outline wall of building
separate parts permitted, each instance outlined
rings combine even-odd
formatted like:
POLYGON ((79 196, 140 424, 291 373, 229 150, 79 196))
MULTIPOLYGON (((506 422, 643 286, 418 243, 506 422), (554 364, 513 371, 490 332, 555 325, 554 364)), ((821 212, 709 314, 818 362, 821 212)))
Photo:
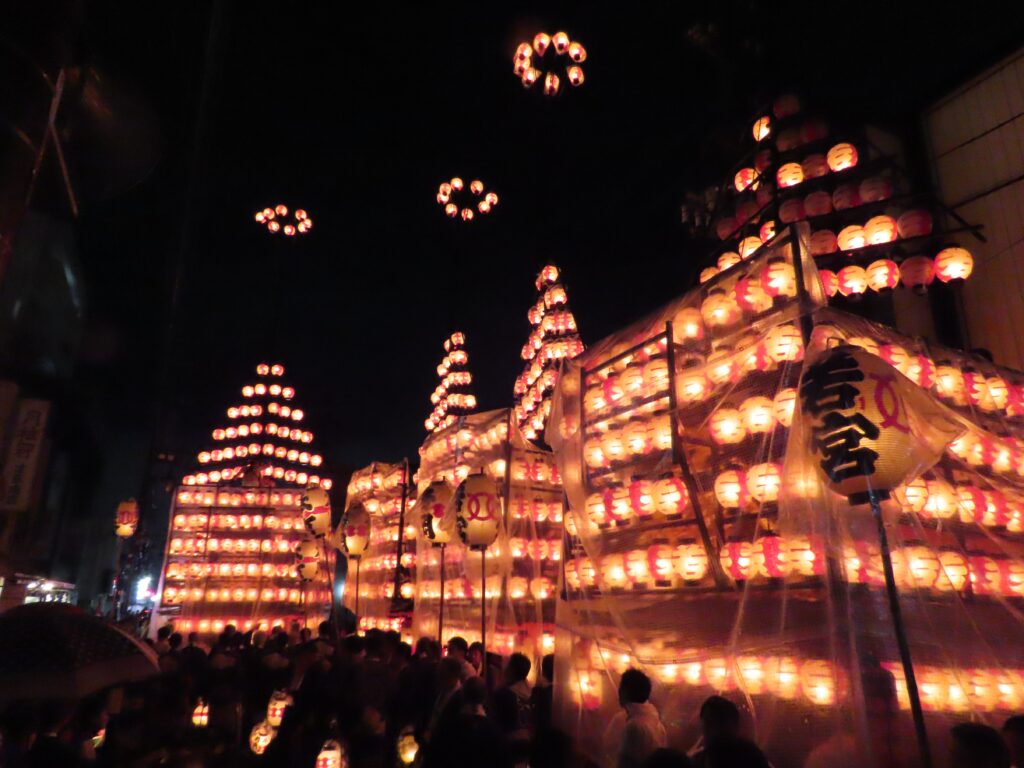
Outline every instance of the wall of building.
POLYGON ((944 202, 967 221, 983 225, 987 243, 978 243, 967 234, 960 242, 975 255, 975 273, 962 287, 963 313, 968 346, 990 349, 996 361, 1015 368, 1024 368, 1024 246, 1024 49, 952 92, 925 112, 924 125, 939 193, 944 202))

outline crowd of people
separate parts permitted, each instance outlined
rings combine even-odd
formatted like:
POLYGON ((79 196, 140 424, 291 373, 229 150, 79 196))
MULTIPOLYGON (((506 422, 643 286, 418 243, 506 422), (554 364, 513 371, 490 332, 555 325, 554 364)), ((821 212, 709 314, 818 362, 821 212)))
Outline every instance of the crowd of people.
MULTIPOLYGON (((106 690, 80 701, 14 702, 3 713, 0 765, 21 768, 106 766, 192 768, 215 766, 317 767, 322 746, 331 739, 344 746, 345 764, 354 768, 393 768, 407 764, 430 768, 587 768, 595 764, 578 754, 570 737, 552 722, 554 656, 545 656, 538 671, 522 653, 501 657, 455 636, 442 648, 437 641, 421 637, 413 649, 397 633, 371 630, 363 636, 339 633, 331 622, 322 623, 316 635, 298 625, 242 634, 229 626, 208 649, 194 633, 185 637, 164 626, 153 643, 162 673, 150 680, 106 690), (249 730, 266 718, 268 702, 277 691, 291 699, 269 744, 259 756, 249 747, 249 730)), ((669 735, 651 698, 651 681, 641 670, 630 669, 622 673, 619 688, 620 713, 607 726, 603 768, 766 768, 771 765, 756 744, 742 735, 740 708, 726 697, 710 696, 700 709, 701 739, 686 753, 668 747, 669 735)), ((950 768, 1007 768, 1024 766, 1024 718, 1010 717, 1002 732, 974 722, 957 725, 951 732, 950 768)))

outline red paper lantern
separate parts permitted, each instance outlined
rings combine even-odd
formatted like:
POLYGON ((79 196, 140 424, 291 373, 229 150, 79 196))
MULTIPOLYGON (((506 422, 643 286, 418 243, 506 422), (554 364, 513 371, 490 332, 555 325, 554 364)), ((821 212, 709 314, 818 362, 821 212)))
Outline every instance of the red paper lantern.
POLYGON ((868 280, 867 275, 864 269, 857 265, 848 265, 840 270, 837 276, 839 284, 839 291, 844 297, 857 296, 864 293, 868 285, 868 280))
POLYGON ((752 550, 752 559, 754 570, 759 576, 770 578, 783 578, 791 571, 790 552, 787 543, 782 537, 775 535, 767 535, 761 537, 754 542, 752 550))
POLYGON ((919 293, 923 293, 927 287, 934 280, 935 270, 933 260, 925 256, 913 256, 904 260, 900 266, 900 274, 903 284, 919 293))
POLYGON ((699 274, 699 283, 702 284, 707 282, 719 274, 719 270, 717 266, 711 266, 702 270, 699 274))
POLYGON ((946 283, 962 281, 967 279, 973 271, 974 260, 969 251, 960 247, 948 247, 940 251, 936 256, 934 261, 935 267, 935 275, 941 281, 946 283))
POLYGON ((748 275, 738 280, 733 290, 734 296, 739 307, 745 311, 754 314, 759 314, 772 308, 772 299, 764 290, 759 279, 752 277, 748 275))
POLYGON ((867 221, 864 228, 868 244, 872 245, 888 243, 896 239, 897 235, 897 229, 896 222, 892 217, 885 215, 881 215, 872 218, 867 221))
POLYGON ((833 208, 832 196, 828 192, 820 190, 809 194, 804 198, 804 208, 806 215, 811 217, 825 215, 832 212, 833 208))
POLYGON ((864 247, 867 243, 867 239, 865 231, 862 226, 854 224, 843 228, 839 233, 837 237, 838 246, 840 250, 845 251, 855 250, 864 247))
POLYGON ((861 201, 857 184, 845 184, 838 187, 833 193, 832 198, 833 206, 835 210, 845 210, 861 205, 861 201))
POLYGON ((856 166, 858 161, 858 154, 854 145, 845 142, 837 144, 830 148, 827 154, 827 159, 828 167, 834 172, 840 172, 849 168, 856 166))
POLYGON ((929 235, 932 230, 932 216, 928 211, 921 209, 913 209, 903 213, 897 220, 897 228, 899 236, 904 239, 929 235))
POLYGON ((724 572, 734 581, 746 581, 753 572, 753 547, 751 543, 734 541, 725 543, 720 550, 719 559, 724 572))
POLYGON ((714 493, 717 501, 724 509, 736 509, 746 505, 749 498, 746 487, 746 476, 741 470, 731 469, 718 474, 714 484, 714 493))
POLYGON ((654 484, 645 479, 637 477, 631 481, 628 492, 631 508, 636 517, 641 521, 653 515, 656 510, 655 491, 654 484))
POLYGON ((742 260, 739 254, 731 251, 727 251, 718 257, 717 264, 718 272, 722 272, 728 269, 738 263, 742 260))
POLYGON ((741 168, 735 175, 734 180, 734 187, 737 192, 742 192, 749 188, 756 183, 758 175, 755 169, 751 167, 741 168))
POLYGON ((895 288, 899 282, 900 271, 898 265, 894 262, 888 259, 880 259, 870 264, 866 271, 869 287, 877 292, 881 292, 895 288))
POLYGON ((861 199, 864 203, 879 202, 890 198, 893 194, 893 186, 891 180, 886 177, 877 176, 866 179, 861 182, 859 188, 859 194, 861 199))
POLYGON ((770 297, 792 297, 796 295, 796 280, 793 265, 783 259, 776 259, 768 262, 761 271, 760 276, 761 286, 770 297))
POLYGON ((653 496, 655 507, 659 513, 670 518, 675 518, 681 516, 689 503, 689 494, 686 486, 680 478, 669 473, 656 481, 653 486, 653 496))
POLYGON ((838 277, 833 271, 825 269, 819 269, 818 273, 825 295, 830 298, 835 296, 838 291, 838 277))
POLYGON ((824 155, 820 154, 814 154, 805 158, 801 164, 804 180, 818 178, 829 174, 829 167, 824 155))
POLYGON ((484 550, 494 542, 497 537, 502 518, 502 499, 493 482, 483 474, 468 476, 456 491, 455 501, 458 533, 463 543, 471 549, 484 550))
POLYGON ((759 230, 759 236, 762 243, 765 243, 775 237, 776 231, 775 223, 772 219, 763 223, 759 230))
POLYGON ((804 179, 804 170, 800 164, 791 162, 783 165, 778 169, 776 176, 776 180, 780 188, 788 188, 800 184, 804 179))
POLYGON ((784 223, 790 223, 801 220, 805 217, 804 202, 798 198, 794 198, 784 201, 779 208, 779 218, 784 223))
POLYGON ((771 133, 771 118, 766 115, 757 119, 754 123, 752 129, 752 135, 758 143, 768 137, 771 133))
POLYGON ((836 236, 831 230, 817 230, 811 234, 809 241, 809 247, 812 256, 819 256, 828 255, 834 253, 838 250, 838 244, 836 236))

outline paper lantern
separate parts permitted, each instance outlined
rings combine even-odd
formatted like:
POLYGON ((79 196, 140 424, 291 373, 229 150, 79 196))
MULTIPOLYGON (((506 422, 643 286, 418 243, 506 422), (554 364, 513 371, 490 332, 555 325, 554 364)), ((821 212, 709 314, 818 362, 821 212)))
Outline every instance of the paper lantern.
POLYGON ((779 132, 776 139, 776 147, 778 152, 786 152, 799 146, 801 142, 798 129, 794 127, 790 127, 779 132))
POLYGON ((659 513, 671 519, 680 517, 687 507, 689 500, 689 494, 685 484, 680 478, 671 474, 662 477, 653 484, 652 492, 654 507, 659 513))
POLYGON ((778 390, 773 400, 773 414, 776 421, 783 426, 787 428, 791 425, 796 403, 797 395, 795 388, 783 388, 778 390))
POLYGON ((736 509, 746 505, 748 498, 745 473, 739 470, 730 469, 719 474, 716 478, 714 485, 714 493, 717 501, 724 509, 736 509))
POLYGON ((295 564, 298 575, 304 581, 309 581, 316 577, 319 567, 319 545, 315 539, 308 538, 299 542, 295 550, 295 564))
POLYGON ((464 480, 456 492, 455 501, 458 533, 463 543, 470 548, 476 550, 484 550, 496 540, 502 518, 502 500, 493 482, 484 475, 472 475, 464 480))
POLYGON ((893 194, 893 186, 892 182, 889 178, 877 176, 865 179, 860 184, 858 189, 861 200, 865 203, 879 202, 890 198, 893 194))
POLYGON ((781 165, 776 174, 776 179, 777 183, 780 188, 788 188, 800 184, 804 179, 804 170, 799 163, 792 162, 781 165))
POLYGON ((703 323, 699 309, 692 307, 688 307, 679 311, 674 319, 673 324, 674 332, 679 340, 686 341, 703 339, 704 331, 703 323))
POLYGON ((325 537, 331 531, 331 506, 328 492, 319 486, 312 486, 304 490, 301 499, 301 505, 303 522, 309 534, 319 538, 325 537))
POLYGON ((926 490, 926 500, 921 511, 923 516, 932 519, 951 519, 958 514, 959 502, 956 490, 949 484, 943 480, 936 478, 925 480, 926 490))
POLYGON ((718 407, 711 417, 708 426, 712 440, 719 444, 735 444, 743 441, 746 437, 746 432, 741 414, 737 409, 729 407, 718 407))
POLYGON ((754 185, 756 190, 757 173, 755 169, 751 167, 741 168, 735 175, 734 180, 734 187, 737 192, 742 192, 754 185))
POLYGON ((793 265, 785 259, 775 259, 769 261, 761 271, 760 276, 761 286, 770 297, 794 297, 796 293, 796 280, 793 265))
POLYGON ((834 210, 846 210, 861 205, 862 202, 859 195, 859 187, 855 184, 844 184, 836 188, 832 195, 832 202, 834 210))
POLYGON ((761 434, 769 432, 774 428, 775 422, 773 401, 768 398, 761 396, 754 396, 742 401, 739 411, 747 434, 761 434))
POLYGON ((790 223, 805 219, 805 213, 804 202, 798 198, 795 198, 784 201, 779 208, 779 218, 784 223, 790 223))
POLYGON ((835 272, 825 269, 819 269, 818 274, 825 296, 830 298, 835 296, 838 292, 838 278, 835 272))
POLYGON ((911 472, 928 466, 940 456, 948 440, 955 436, 954 426, 937 411, 925 413, 926 403, 917 390, 882 360, 850 345, 842 345, 832 349, 804 369, 800 393, 801 406, 816 467, 827 487, 854 503, 866 503, 869 491, 876 493, 878 498, 886 498, 890 491, 905 481, 911 472), (923 430, 909 427, 915 416, 927 425, 927 434, 918 434, 923 430), (909 397, 915 397, 917 410, 911 412, 907 402, 909 397))
POLYGON ((769 503, 777 501, 781 485, 781 471, 777 464, 769 462, 751 466, 746 473, 746 489, 750 496, 758 502, 769 503))
POLYGON ((717 262, 718 272, 723 272, 741 261, 741 257, 738 253, 727 251, 718 257, 717 262))
POLYGON ((776 234, 776 226, 774 220, 768 220, 759 228, 759 238, 762 243, 765 243, 774 238, 776 234))
POLYGON ((628 585, 628 575, 625 566, 625 559, 623 555, 619 554, 610 554, 604 556, 601 560, 601 566, 602 588, 615 589, 621 589, 628 585))
POLYGON ((606 516, 609 522, 614 522, 618 524, 627 522, 632 516, 631 500, 628 489, 621 484, 615 483, 603 489, 602 493, 606 516))
POLYGON ((768 137, 771 133, 771 118, 766 115, 757 119, 753 124, 752 131, 755 141, 759 142, 768 137))
POLYGON ((808 660, 803 662, 800 669, 801 689, 805 697, 813 703, 819 706, 830 706, 835 701, 835 682, 831 667, 825 660, 808 660))
POLYGON ((869 265, 866 271, 868 286, 873 290, 881 292, 893 289, 898 285, 900 272, 898 265, 894 262, 888 259, 879 259, 869 265))
POLYGON ((941 573, 934 586, 941 591, 960 591, 965 587, 969 574, 968 560, 958 552, 949 550, 939 552, 939 562, 941 573))
POLYGON ((737 374, 737 364, 732 351, 729 347, 723 346, 713 352, 708 356, 705 370, 708 378, 712 383, 719 385, 733 380, 737 374))
POLYGON ((827 563, 825 558, 823 542, 818 537, 794 536, 786 539, 789 555, 789 561, 794 572, 799 575, 807 577, 825 575, 827 563))
POLYGON ((798 97, 793 94, 784 94, 777 98, 773 104, 773 112, 776 118, 782 119, 798 113, 801 107, 798 97))
POLYGON ((678 377, 678 387, 677 398, 682 403, 695 403, 703 401, 708 396, 709 382, 702 369, 689 368, 681 372, 678 377))
POLYGON ((715 229, 720 240, 728 240, 738 228, 738 226, 734 218, 724 217, 717 221, 715 229))
POLYGON ((759 237, 749 236, 740 241, 739 246, 739 252, 743 260, 749 259, 761 246, 762 242, 759 237))
POLYGON ((347 765, 346 755, 340 743, 335 740, 327 740, 324 743, 316 759, 315 768, 345 768, 347 765))
POLYGON ((262 755, 274 738, 276 733, 273 727, 269 725, 266 721, 262 721, 254 726, 250 732, 249 741, 250 748, 253 753, 257 755, 262 755))
POLYGON ((438 545, 450 543, 453 526, 453 520, 450 516, 446 518, 446 511, 450 509, 453 495, 449 486, 442 481, 435 481, 423 493, 417 503, 421 519, 420 530, 425 539, 433 544, 438 545))
POLYGON ((599 491, 589 495, 585 501, 584 510, 589 520, 596 525, 601 526, 608 523, 609 519, 605 502, 605 494, 599 491))
POLYGON ((956 367, 949 365, 941 365, 936 367, 934 377, 935 390, 940 397, 950 400, 955 404, 963 406, 967 405, 963 375, 956 367))
POLYGON ((974 260, 969 251, 960 247, 948 247, 940 251, 936 256, 934 261, 935 267, 935 276, 944 283, 948 283, 966 280, 972 272, 974 260))
POLYGON ((829 230, 817 230, 811 234, 809 241, 809 247, 811 255, 816 257, 835 253, 838 249, 838 242, 835 234, 829 230))
POLYGON ((926 480, 922 477, 918 477, 896 488, 893 494, 896 500, 905 512, 922 512, 928 500, 928 492, 926 480))
POLYGON ((195 727, 199 727, 203 728, 207 727, 209 719, 209 705, 200 697, 192 713, 192 723, 195 727))
POLYGON ((832 196, 828 192, 822 191, 817 191, 809 194, 803 199, 803 208, 806 215, 810 217, 826 215, 832 212, 833 208, 832 196))
POLYGON ((676 571, 684 581, 693 582, 702 580, 708 572, 708 560, 706 552, 701 545, 691 542, 682 544, 676 547, 673 559, 673 565, 676 571))
POLYGON ((273 692, 268 702, 266 721, 270 726, 276 729, 280 727, 285 711, 288 707, 294 703, 293 698, 286 691, 278 690, 273 692))
POLYGON ((341 524, 342 528, 344 548, 347 555, 357 559, 364 554, 370 543, 371 520, 369 514, 364 506, 358 503, 351 506, 344 514, 341 524))
POLYGON ((840 172, 849 168, 856 166, 858 161, 858 154, 854 145, 844 142, 835 145, 828 150, 827 157, 827 163, 829 168, 834 172, 840 172))
POLYGON ((119 503, 116 509, 115 526, 115 532, 118 537, 125 538, 132 536, 136 531, 139 519, 139 507, 134 498, 119 503))
POLYGON ((648 421, 648 439, 654 452, 666 452, 672 450, 672 440, 673 430, 671 418, 668 413, 662 413, 656 415, 648 421))
POLYGON ((869 245, 876 245, 891 242, 897 238, 897 227, 895 219, 886 215, 879 215, 868 220, 864 227, 864 231, 869 245))
POLYGON ((655 491, 653 482, 640 477, 634 477, 629 485, 628 494, 630 506, 634 515, 640 520, 644 520, 652 516, 656 510, 655 491))
POLYGON ((849 225, 841 230, 837 237, 837 243, 840 250, 847 251, 858 249, 864 247, 867 243, 867 237, 864 228, 859 225, 849 225))
POLYGON ((719 554, 719 560, 723 570, 733 581, 745 581, 753 574, 753 547, 751 543, 735 541, 725 543, 722 547, 719 554))
POLYGON ((706 326, 714 328, 724 328, 735 324, 740 321, 742 314, 734 299, 719 287, 710 291, 701 306, 701 314, 706 326))
POLYGON ((804 180, 818 178, 829 174, 829 167, 825 156, 821 154, 812 154, 804 159, 801 165, 803 172, 803 176, 804 180))
POLYGON ((767 535, 759 538, 754 542, 751 557, 754 572, 759 576, 767 578, 782 578, 789 574, 791 568, 789 547, 786 541, 781 537, 774 535, 767 535))
POLYGON ((787 323, 773 327, 766 335, 764 343, 766 353, 770 359, 776 363, 782 363, 799 361, 803 356, 803 342, 801 332, 795 325, 787 323))
POLYGON ((711 266, 702 270, 699 274, 699 283, 703 284, 716 276, 719 272, 718 266, 711 266))
POLYGON ((625 460, 628 456, 622 430, 611 426, 602 437, 601 444, 602 451, 606 461, 609 466, 615 466, 625 460))
POLYGON ((907 575, 908 586, 919 589, 925 589, 933 587, 939 578, 940 570, 939 559, 932 549, 926 546, 911 546, 902 548, 902 553, 907 575))
POLYGON ((931 233, 932 229, 932 216, 928 211, 921 209, 912 209, 903 213, 897 220, 897 228, 899 236, 904 239, 925 236, 931 233))
POLYGON ((861 267, 857 265, 848 265, 840 270, 837 276, 839 293, 846 297, 857 296, 864 293, 868 285, 868 279, 866 271, 861 267))
POLYGON ((759 279, 748 275, 736 281, 733 291, 736 303, 744 311, 753 314, 759 314, 770 310, 773 304, 772 299, 764 290, 759 279))
POLYGON ((904 260, 900 266, 900 276, 903 284, 919 293, 924 293, 925 288, 933 281, 935 274, 935 267, 932 259, 925 256, 914 256, 904 260))
POLYGON ((646 455, 651 449, 651 445, 648 439, 648 426, 645 418, 636 417, 630 420, 623 430, 623 436, 627 449, 631 455, 635 457, 646 455))
POLYGON ((754 166, 758 173, 764 175, 773 163, 773 155, 771 149, 762 149, 755 154, 754 159, 754 166))

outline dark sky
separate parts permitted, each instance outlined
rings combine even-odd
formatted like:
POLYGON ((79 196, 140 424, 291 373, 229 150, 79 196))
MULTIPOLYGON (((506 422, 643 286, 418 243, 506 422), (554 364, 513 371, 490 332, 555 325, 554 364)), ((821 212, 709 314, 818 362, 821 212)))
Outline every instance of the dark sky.
POLYGON ((584 341, 594 341, 690 286, 703 245, 688 240, 678 216, 683 195, 729 172, 758 102, 792 86, 825 111, 907 128, 921 106, 1023 42, 1021 18, 1007 18, 1007 4, 682 2, 596 3, 333 3, 196 2, 165 4, 100 1, 86 5, 85 47, 92 62, 153 110, 159 126, 160 161, 148 177, 127 192, 85 206, 79 228, 90 297, 90 342, 79 375, 98 392, 113 450, 146 449, 161 391, 167 426, 159 447, 180 453, 184 472, 257 362, 284 362, 328 463, 354 465, 415 455, 445 336, 464 330, 481 408, 509 406, 537 270, 549 259, 561 266, 584 341), (541 29, 564 29, 588 48, 585 86, 551 100, 521 87, 510 65, 516 43, 541 29), (434 200, 438 183, 455 174, 481 178, 502 197, 496 212, 469 223, 447 220, 434 200), (270 236, 252 220, 254 211, 279 202, 306 208, 316 223, 311 235, 293 240, 270 236), (169 312, 176 275, 180 290, 169 312))

